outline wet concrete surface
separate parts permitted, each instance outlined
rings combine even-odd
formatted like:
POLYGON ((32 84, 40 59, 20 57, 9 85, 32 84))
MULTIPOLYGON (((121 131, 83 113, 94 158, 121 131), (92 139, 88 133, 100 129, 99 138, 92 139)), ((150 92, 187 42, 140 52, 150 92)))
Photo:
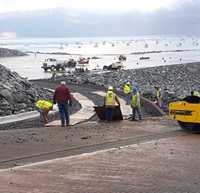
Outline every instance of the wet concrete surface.
POLYGON ((200 163, 199 155, 200 135, 184 133, 175 121, 171 120, 166 116, 161 118, 146 118, 142 123, 125 120, 111 123, 106 123, 101 121, 93 122, 86 122, 79 125, 64 127, 57 126, 53 127, 32 128, 28 129, 0 131, 0 141, 1 145, 0 152, 0 183, 1 185, 0 192, 19 193, 36 192, 45 193, 60 192, 58 193, 72 192, 77 193, 81 192, 102 193, 112 192, 128 193, 132 192, 153 193, 157 192, 161 193, 166 192, 191 192, 197 193, 200 189, 199 171, 200 163))

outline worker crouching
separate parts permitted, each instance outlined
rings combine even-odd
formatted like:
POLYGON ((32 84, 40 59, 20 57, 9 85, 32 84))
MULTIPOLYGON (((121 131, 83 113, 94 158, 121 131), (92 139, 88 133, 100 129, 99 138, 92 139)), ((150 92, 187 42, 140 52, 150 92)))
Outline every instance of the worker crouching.
POLYGON ((38 100, 35 104, 36 111, 37 110, 40 114, 40 119, 41 123, 47 124, 48 122, 48 117, 47 119, 50 110, 53 110, 53 104, 51 102, 43 100, 38 100))
POLYGON ((112 121, 114 114, 115 103, 117 102, 117 103, 120 107, 120 103, 118 98, 114 92, 113 91, 113 87, 111 86, 109 86, 107 93, 104 99, 104 105, 106 108, 106 122, 112 122, 112 121))

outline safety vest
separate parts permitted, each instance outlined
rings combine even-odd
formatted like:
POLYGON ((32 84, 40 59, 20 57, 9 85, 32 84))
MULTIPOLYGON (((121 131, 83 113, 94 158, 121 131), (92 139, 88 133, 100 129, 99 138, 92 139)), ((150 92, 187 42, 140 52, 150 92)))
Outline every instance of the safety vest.
POLYGON ((35 105, 36 107, 40 109, 46 108, 50 109, 49 108, 53 106, 54 105, 50 102, 43 100, 38 100, 35 105))
POLYGON ((194 96, 200 96, 199 92, 195 91, 194 92, 194 96))
POLYGON ((114 91, 108 91, 106 95, 105 106, 115 106, 115 93, 112 92, 114 91))
POLYGON ((130 88, 131 87, 126 84, 124 88, 124 92, 125 94, 129 94, 131 90, 130 88))
POLYGON ((162 96, 161 90, 160 89, 156 91, 156 97, 159 98, 157 97, 161 98, 162 96))
POLYGON ((133 108, 137 106, 138 107, 140 107, 140 102, 138 102, 139 98, 139 93, 135 93, 137 94, 133 94, 131 102, 131 105, 133 108))

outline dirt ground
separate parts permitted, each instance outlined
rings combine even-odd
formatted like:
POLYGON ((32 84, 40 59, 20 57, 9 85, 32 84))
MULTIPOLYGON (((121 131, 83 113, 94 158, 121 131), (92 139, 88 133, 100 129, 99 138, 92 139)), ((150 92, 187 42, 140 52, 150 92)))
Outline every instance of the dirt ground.
MULTIPOLYGON (((167 117, 163 117, 161 118, 146 118, 142 123, 129 121, 130 120, 116 121, 112 123, 106 123, 103 121, 92 121, 79 124, 72 126, 65 127, 57 126, 35 128, 8 130, 0 131, 0 141, 1 145, 0 152, 1 157, 0 162, 0 168, 11 167, 17 165, 22 165, 21 160, 17 160, 18 158, 27 157, 32 159, 32 155, 46 154, 48 152, 56 152, 62 150, 67 150, 75 148, 84 147, 89 145, 98 144, 104 144, 108 149, 110 142, 116 141, 115 145, 124 139, 132 138, 145 136, 154 135, 155 139, 157 134, 168 132, 180 129, 176 122, 172 121, 167 117)), ((37 158, 41 161, 47 159, 45 155, 37 158)), ((52 157, 56 157, 53 154, 52 157)), ((74 153, 76 154, 76 150, 74 153)), ((30 161, 28 158, 28 162, 30 161)))
MULTIPOLYGON (((175 120, 171 120, 167 115, 162 117, 150 116, 144 113, 144 120, 140 122, 125 120, 106 123, 95 117, 83 123, 67 127, 55 126, 47 127, 38 125, 34 126, 38 119, 23 121, 20 123, 13 123, 11 128, 8 124, 4 130, 1 125, 0 136, 0 193, 29 193, 37 192, 44 193, 62 193, 71 192, 78 193, 82 192, 86 193, 107 193, 111 192, 120 193, 128 193, 132 192, 141 193, 174 193, 184 192, 187 193, 194 193, 198 192, 200 188, 199 177, 199 170, 200 162, 198 158, 200 153, 199 148, 199 139, 200 135, 191 134, 183 132, 178 124, 175 120)), ((89 94, 98 88, 85 89, 86 87, 75 86, 70 88, 72 92, 80 91, 97 104, 101 106, 102 101, 101 97, 89 94)), ((74 112, 80 108, 78 102, 73 107, 74 112)), ((52 83, 51 88, 57 86, 57 83, 52 83)), ((43 86, 47 87, 48 82, 43 82, 43 86)), ((59 118, 57 113, 52 119, 59 118)))
POLYGON ((133 192, 140 193, 178 193, 182 192, 189 193, 194 193, 198 192, 200 188, 199 177, 199 170, 200 162, 198 158, 199 154, 199 135, 189 134, 182 131, 175 121, 171 120, 166 116, 161 118, 147 118, 142 122, 134 122, 126 120, 120 121, 114 121, 112 124, 101 121, 92 121, 79 124, 74 126, 64 127, 58 126, 0 131, 0 141, 1 145, 0 152, 0 193, 8 192, 11 193, 25 193, 29 192, 52 193, 57 192, 64 193, 68 192, 78 193, 82 192, 86 193, 112 193, 110 192, 125 193, 133 192))

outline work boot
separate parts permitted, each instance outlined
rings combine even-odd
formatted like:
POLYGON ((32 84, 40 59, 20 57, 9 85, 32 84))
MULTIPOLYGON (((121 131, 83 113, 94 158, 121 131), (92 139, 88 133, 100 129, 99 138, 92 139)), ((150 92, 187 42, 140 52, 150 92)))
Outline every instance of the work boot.
POLYGON ((136 119, 131 119, 131 121, 139 121, 136 119))

